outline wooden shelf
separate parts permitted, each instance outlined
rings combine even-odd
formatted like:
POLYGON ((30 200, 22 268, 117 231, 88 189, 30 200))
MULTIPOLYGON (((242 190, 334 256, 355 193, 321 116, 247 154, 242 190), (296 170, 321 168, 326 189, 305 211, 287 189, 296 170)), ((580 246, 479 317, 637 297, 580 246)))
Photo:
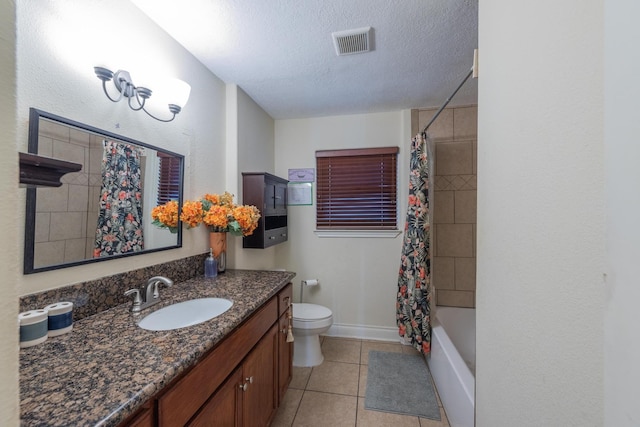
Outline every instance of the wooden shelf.
POLYGON ((20 170, 20 182, 21 186, 32 187, 59 187, 63 184, 60 181, 61 177, 67 173, 80 171, 83 168, 81 164, 60 160, 29 153, 25 153, 19 152, 20 170))

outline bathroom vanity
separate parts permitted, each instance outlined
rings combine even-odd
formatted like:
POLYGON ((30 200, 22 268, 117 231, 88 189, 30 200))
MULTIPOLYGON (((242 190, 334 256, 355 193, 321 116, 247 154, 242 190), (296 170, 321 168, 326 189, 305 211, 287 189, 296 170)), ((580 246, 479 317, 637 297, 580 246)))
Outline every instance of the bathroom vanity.
POLYGON ((152 332, 141 328, 136 324, 146 313, 136 316, 130 313, 130 304, 121 305, 75 323, 73 333, 53 338, 43 344, 21 351, 21 425, 183 426, 218 425, 268 425, 275 414, 291 379, 292 343, 287 343, 288 314, 292 297, 291 279, 296 275, 290 272, 229 270, 215 279, 195 278, 176 284, 162 293, 163 301, 149 311, 178 302, 195 298, 214 297, 231 299, 234 304, 228 311, 217 317, 201 324, 175 330, 152 332))

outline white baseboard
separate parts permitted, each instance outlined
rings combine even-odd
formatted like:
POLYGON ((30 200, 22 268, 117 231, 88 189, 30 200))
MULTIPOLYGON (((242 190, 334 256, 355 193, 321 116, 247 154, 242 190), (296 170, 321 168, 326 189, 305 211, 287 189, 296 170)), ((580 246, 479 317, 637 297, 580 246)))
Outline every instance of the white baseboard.
POLYGON ((398 334, 398 329, 395 327, 383 327, 379 326, 375 327, 363 325, 333 324, 330 328, 328 332, 324 334, 326 336, 372 340, 396 342, 401 342, 401 338, 398 334))

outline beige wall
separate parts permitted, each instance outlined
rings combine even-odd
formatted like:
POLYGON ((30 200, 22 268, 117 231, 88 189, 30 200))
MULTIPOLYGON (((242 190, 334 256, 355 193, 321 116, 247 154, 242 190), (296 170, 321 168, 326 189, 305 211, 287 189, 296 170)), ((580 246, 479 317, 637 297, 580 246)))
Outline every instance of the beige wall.
POLYGON ((640 27, 636 21, 640 13, 640 1, 606 1, 604 14, 605 78, 605 114, 604 141, 606 212, 606 274, 604 286, 606 290, 604 324, 604 393, 605 427, 640 426, 640 406, 638 402, 640 343, 638 336, 640 289, 637 282, 640 275, 640 229, 637 225, 640 208, 640 169, 637 164, 640 157, 640 146, 637 142, 640 131, 640 105, 640 86, 628 83, 635 80, 640 69, 640 57, 629 53, 624 47, 631 41, 640 40, 640 27))
MULTIPOLYGON (((318 279, 321 285, 304 290, 304 301, 325 305, 334 312, 334 325, 329 333, 334 335, 367 337, 380 339, 399 340, 395 319, 395 306, 402 237, 401 233, 390 237, 320 237, 315 234, 315 188, 313 192, 314 202, 313 206, 290 206, 288 210, 289 241, 275 246, 277 265, 298 273, 294 285, 294 301, 300 301, 300 279, 318 279)), ((407 110, 395 112, 289 120, 275 120, 275 175, 286 177, 290 168, 315 168, 315 151, 326 149, 359 148, 382 146, 399 146, 399 228, 403 228, 406 210, 411 121, 411 112, 407 110)))
MULTIPOLYGON (((274 173, 274 120, 237 85, 228 85, 228 112, 227 123, 230 128, 229 134, 236 136, 231 136, 227 143, 227 147, 237 147, 236 158, 230 158, 228 165, 228 175, 234 182, 236 187, 233 191, 237 196, 238 202, 242 202, 242 172, 265 172, 274 173)), ((276 263, 275 252, 275 247, 264 249, 242 249, 242 237, 231 237, 228 241, 228 259, 230 268, 247 269, 269 269, 280 268, 276 263)))
POLYGON ((19 426, 18 348, 18 292, 17 288, 19 259, 18 254, 21 249, 19 244, 20 214, 16 206, 19 202, 18 194, 22 191, 18 187, 18 161, 16 133, 16 77, 15 68, 16 64, 15 39, 15 2, 8 0, 0 0, 0 91, 2 98, 0 105, 0 176, 0 192, 3 201, 0 205, 0 219, 3 225, 2 230, 4 244, 0 246, 0 273, 3 277, 0 296, 0 385, 0 424, 8 427, 19 426))
MULTIPOLYGON (((605 235, 603 151, 603 2, 575 0, 530 2, 482 1, 479 10, 479 48, 477 254, 476 425, 480 427, 501 426, 604 426, 604 350, 607 346, 603 332, 605 293, 605 235)), ((637 360, 626 365, 627 372, 637 378, 637 360)), ((627 181, 616 181, 617 186, 631 181, 637 194, 637 172, 627 181)), ((610 426, 638 425, 627 418, 610 426)), ((636 328, 637 300, 634 319, 624 327, 636 328)), ((626 144, 638 137, 636 133, 627 134, 626 144)), ((631 105, 637 110, 637 98, 631 105)))
MULTIPOLYGON (((436 305, 464 307, 475 307, 476 273, 476 250, 475 246, 476 232, 477 166, 477 106, 445 108, 429 128, 428 134, 435 148, 434 190, 431 194, 433 198, 432 213, 432 283, 436 290, 436 305)), ((435 113, 437 109, 420 109, 412 116, 418 120, 418 129, 424 129, 435 113)))

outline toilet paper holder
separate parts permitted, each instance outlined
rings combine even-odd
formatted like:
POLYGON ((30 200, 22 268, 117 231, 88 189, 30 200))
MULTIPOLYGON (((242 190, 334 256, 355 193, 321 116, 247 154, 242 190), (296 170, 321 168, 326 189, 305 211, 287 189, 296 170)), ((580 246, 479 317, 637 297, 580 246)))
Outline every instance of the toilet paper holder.
POLYGON ((300 301, 302 304, 303 300, 303 291, 305 286, 316 286, 320 283, 318 279, 307 279, 301 281, 300 301))

